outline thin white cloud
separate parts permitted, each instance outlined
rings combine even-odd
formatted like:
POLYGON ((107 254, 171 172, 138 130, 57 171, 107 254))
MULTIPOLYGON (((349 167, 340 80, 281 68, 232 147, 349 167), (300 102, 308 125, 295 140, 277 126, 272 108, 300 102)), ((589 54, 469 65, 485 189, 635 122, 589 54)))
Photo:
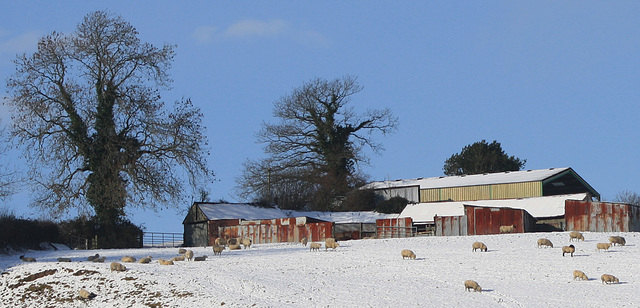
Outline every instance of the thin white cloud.
POLYGON ((10 37, 8 33, 4 32, 0 33, 0 50, 0 54, 13 54, 22 53, 36 48, 38 40, 40 39, 41 34, 37 32, 31 31, 33 32, 27 32, 15 37, 10 37))
POLYGON ((214 37, 217 31, 217 27, 211 26, 199 26, 191 35, 191 37, 195 39, 197 42, 202 43, 210 42, 214 37))
POLYGON ((254 20, 244 20, 230 26, 225 30, 224 35, 230 37, 243 37, 258 36, 262 37, 275 36, 282 34, 288 31, 289 26, 286 21, 277 19, 279 20, 264 21, 254 20))

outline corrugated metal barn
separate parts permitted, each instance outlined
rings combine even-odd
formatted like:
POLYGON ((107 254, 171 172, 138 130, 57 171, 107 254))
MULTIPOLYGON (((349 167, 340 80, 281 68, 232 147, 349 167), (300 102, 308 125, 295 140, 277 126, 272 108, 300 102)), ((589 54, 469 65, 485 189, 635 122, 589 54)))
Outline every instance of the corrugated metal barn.
POLYGON ((526 210, 501 207, 488 207, 464 205, 464 215, 460 216, 435 216, 435 235, 443 236, 474 235, 499 234, 501 226, 516 225, 515 233, 531 232, 535 230, 536 220, 526 210))
POLYGON ((577 201, 567 200, 565 207, 566 214, 565 215, 567 230, 602 232, 640 232, 640 207, 634 205, 618 203, 577 201))

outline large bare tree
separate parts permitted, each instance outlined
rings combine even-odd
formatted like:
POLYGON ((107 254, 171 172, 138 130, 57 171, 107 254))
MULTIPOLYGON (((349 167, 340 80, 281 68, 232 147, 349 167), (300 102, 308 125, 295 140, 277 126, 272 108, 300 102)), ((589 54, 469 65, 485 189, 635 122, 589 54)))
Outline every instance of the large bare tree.
POLYGON ((272 201, 285 195, 293 202, 305 202, 298 199, 313 199, 315 204, 306 204, 317 209, 330 209, 335 200, 346 195, 348 191, 356 186, 362 178, 357 167, 359 163, 367 163, 368 159, 363 153, 363 149, 367 147, 378 153, 383 147, 372 138, 374 133, 388 134, 396 129, 397 121, 389 109, 369 110, 359 116, 349 104, 352 96, 362 90, 355 77, 347 76, 330 81, 318 78, 305 83, 274 103, 274 116, 281 121, 276 124, 264 123, 262 129, 258 134, 258 142, 265 144, 266 159, 259 161, 246 161, 244 174, 237 180, 240 193, 272 201))
POLYGON ((13 135, 24 147, 26 155, 30 162, 30 178, 38 188, 34 203, 61 212, 73 206, 91 206, 101 223, 110 224, 125 216, 125 206, 130 205, 154 208, 180 200, 185 180, 189 179, 191 184, 212 175, 206 163, 206 139, 203 134, 202 113, 187 99, 176 102, 172 111, 167 109, 159 94, 171 84, 168 74, 174 55, 174 45, 165 45, 159 48, 139 40, 137 30, 128 22, 110 13, 98 11, 87 15, 70 36, 54 32, 39 39, 37 51, 30 55, 17 56, 15 74, 7 83, 11 95, 10 104, 14 113, 13 135))

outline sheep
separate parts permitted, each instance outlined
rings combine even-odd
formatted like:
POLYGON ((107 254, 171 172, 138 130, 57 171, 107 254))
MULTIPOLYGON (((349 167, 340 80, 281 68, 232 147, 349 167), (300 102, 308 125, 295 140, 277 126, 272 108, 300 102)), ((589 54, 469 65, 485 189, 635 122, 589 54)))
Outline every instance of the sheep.
POLYGON ((250 248, 250 247, 252 244, 252 239, 250 238, 245 237, 241 239, 241 243, 244 247, 245 249, 250 248))
POLYGON ((564 246, 562 247, 563 257, 565 256, 565 253, 570 253, 571 257, 573 257, 573 253, 575 252, 575 247, 574 245, 570 245, 568 246, 564 246))
POLYGON ((225 247, 223 246, 213 246, 213 249, 214 255, 221 255, 222 251, 224 251, 225 247))
POLYGON ((187 250, 183 248, 180 248, 178 252, 178 254, 184 255, 185 254, 187 250))
POLYGON ((308 242, 307 238, 305 238, 307 237, 303 238, 302 237, 301 242, 303 245, 304 246, 306 247, 308 242))
POLYGON ((578 277, 579 278, 583 280, 588 280, 588 278, 585 273, 579 270, 574 270, 573 273, 573 278, 575 281, 578 277))
POLYGON ((179 256, 175 256, 170 259, 170 260, 175 262, 178 261, 185 261, 185 255, 181 255, 179 256))
POLYGON ((60 257, 56 259, 58 260, 56 261, 61 262, 71 262, 73 261, 69 258, 60 257))
POLYGON ((319 251, 320 247, 321 249, 321 244, 319 243, 311 243, 309 244, 310 248, 310 251, 319 251))
POLYGON ((215 245, 218 246, 226 246, 227 244, 227 243, 226 239, 222 238, 216 238, 214 242, 215 245))
POLYGON ((123 264, 116 262, 112 262, 110 265, 111 272, 115 271, 120 272, 126 271, 127 270, 125 266, 123 264))
POLYGON ((584 241, 584 237, 583 237, 582 233, 581 233, 577 231, 571 231, 569 235, 570 237, 570 241, 573 241, 575 239, 576 241, 580 240, 584 241))
POLYGON ((331 248, 334 250, 338 247, 339 247, 339 243, 336 242, 334 238, 329 238, 325 239, 325 251, 331 248))
POLYGON ((136 258, 131 256, 125 256, 120 259, 122 260, 120 261, 129 263, 136 262, 136 258))
POLYGON ((92 262, 99 263, 105 263, 103 262, 107 259, 105 258, 107 257, 103 256, 92 260, 92 262))
POLYGON ((542 247, 540 246, 545 246, 553 248, 553 245, 551 241, 545 238, 539 238, 537 242, 538 248, 542 247))
POLYGON ((148 257, 144 257, 139 260, 139 263, 143 264, 147 264, 151 262, 152 257, 150 256, 146 256, 148 257))
POLYGON ((486 252, 487 251, 487 247, 484 243, 480 242, 474 242, 472 245, 472 251, 474 252, 478 249, 480 249, 481 253, 482 251, 486 252))
POLYGON ((236 243, 237 244, 229 244, 228 246, 230 250, 238 250, 242 249, 240 245, 236 243))
POLYGON ((232 238, 227 241, 227 245, 231 246, 232 245, 238 245, 238 239, 236 238, 232 238))
POLYGON ((516 227, 515 225, 511 225, 509 226, 500 226, 500 233, 512 233, 516 231, 516 227))
POLYGON ((100 256, 100 255, 96 253, 95 255, 87 257, 87 261, 94 261, 94 260, 99 258, 100 256))
POLYGON ((610 237, 609 238, 609 242, 615 246, 617 244, 620 246, 624 246, 626 245, 626 241, 624 237, 618 236, 612 236, 610 237))
POLYGON ((403 259, 408 258, 416 260, 416 256, 414 252, 406 249, 401 251, 401 256, 402 254, 403 259))
POLYGON ((470 292, 470 289, 474 289, 474 292, 482 292, 482 288, 478 285, 478 283, 472 280, 467 280, 464 282, 465 288, 466 290, 470 292))
POLYGON ((90 300, 96 297, 97 295, 84 289, 80 289, 78 292, 79 297, 83 300, 90 300))
POLYGON ((194 254, 192 250, 188 250, 185 252, 185 256, 187 260, 188 261, 192 261, 193 257, 194 254))
POLYGON ((199 256, 194 258, 193 261, 205 261, 208 256, 206 255, 202 256, 199 256))
POLYGON ((619 279, 616 277, 612 275, 607 274, 603 274, 601 277, 601 280, 603 284, 607 284, 614 283, 618 284, 619 283, 619 279))
POLYGON ((161 265, 174 265, 174 262, 170 260, 158 259, 158 263, 161 265))
POLYGON ((36 259, 31 257, 26 257, 23 255, 18 258, 24 262, 36 262, 36 259))
POLYGON ((596 251, 604 250, 608 250, 611 246, 611 244, 609 243, 597 243, 596 247, 597 249, 596 251))

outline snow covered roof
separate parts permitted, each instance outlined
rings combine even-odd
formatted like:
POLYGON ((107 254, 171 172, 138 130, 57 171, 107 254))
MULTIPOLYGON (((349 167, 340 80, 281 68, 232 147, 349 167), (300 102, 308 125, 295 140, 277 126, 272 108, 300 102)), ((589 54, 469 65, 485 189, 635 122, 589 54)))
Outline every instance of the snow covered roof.
POLYGON ((382 219, 396 217, 398 214, 385 214, 374 212, 330 212, 308 211, 297 211, 283 210, 275 208, 264 208, 246 204, 218 203, 198 203, 199 207, 208 220, 238 219, 253 220, 299 217, 308 217, 336 223, 374 223, 378 219, 382 219))
POLYGON ((491 207, 502 207, 520 209, 524 209, 535 218, 554 217, 564 215, 564 210, 565 200, 586 200, 588 193, 579 193, 581 194, 560 195, 539 197, 512 199, 492 200, 439 202, 408 204, 398 217, 411 217, 415 223, 434 223, 434 216, 460 216, 464 215, 464 205, 469 205, 491 207))
POLYGON ((480 185, 497 184, 516 183, 538 181, 542 181, 556 175, 571 169, 568 167, 563 168, 556 168, 532 170, 520 171, 512 171, 471 175, 453 176, 446 176, 423 178, 400 180, 394 180, 374 182, 367 184, 365 188, 378 189, 412 186, 418 186, 422 189, 473 186, 480 185))

